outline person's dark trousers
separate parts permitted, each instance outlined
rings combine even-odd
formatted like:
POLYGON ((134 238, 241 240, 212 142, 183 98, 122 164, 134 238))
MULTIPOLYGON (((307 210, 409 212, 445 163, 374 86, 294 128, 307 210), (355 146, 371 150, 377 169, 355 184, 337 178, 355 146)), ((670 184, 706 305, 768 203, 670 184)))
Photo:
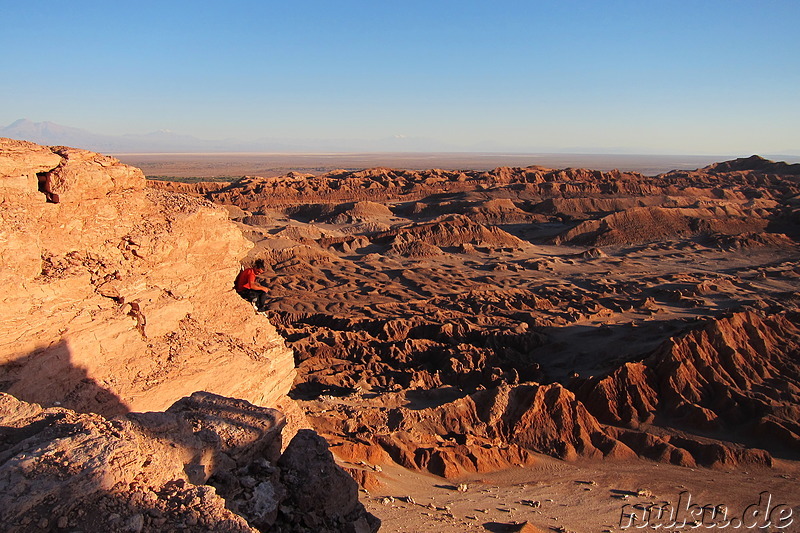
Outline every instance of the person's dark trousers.
POLYGON ((263 310, 265 306, 267 299, 267 293, 261 290, 253 289, 244 289, 241 291, 239 291, 239 295, 248 301, 257 305, 259 311, 263 310))

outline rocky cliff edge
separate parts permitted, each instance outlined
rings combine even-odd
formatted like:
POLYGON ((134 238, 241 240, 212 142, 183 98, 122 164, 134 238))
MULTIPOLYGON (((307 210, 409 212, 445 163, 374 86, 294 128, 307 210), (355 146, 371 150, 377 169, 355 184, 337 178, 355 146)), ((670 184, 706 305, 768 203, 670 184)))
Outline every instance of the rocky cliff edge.
POLYGON ((287 395, 295 376, 293 355, 271 324, 232 290, 240 261, 252 246, 220 207, 179 194, 146 189, 142 171, 100 154, 66 147, 46 147, 0 137, 0 511, 4 531, 102 530, 112 532, 175 531, 375 532, 381 524, 359 504, 356 482, 336 465, 324 439, 300 426, 304 417, 287 395))
POLYGON ((129 411, 161 411, 180 398, 200 390, 243 399, 255 404, 283 408, 295 374, 293 356, 271 324, 235 293, 232 286, 242 258, 252 246, 229 220, 226 212, 203 200, 146 188, 143 172, 104 155, 67 147, 45 147, 22 141, 0 138, 0 391, 46 406, 61 405, 77 411, 113 415, 129 411))

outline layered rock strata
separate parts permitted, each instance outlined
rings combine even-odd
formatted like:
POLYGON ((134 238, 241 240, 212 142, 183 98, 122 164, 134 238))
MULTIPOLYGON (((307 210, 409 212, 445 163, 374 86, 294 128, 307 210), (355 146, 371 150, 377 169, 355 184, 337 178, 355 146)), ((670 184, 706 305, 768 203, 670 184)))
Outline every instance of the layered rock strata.
POLYGON ((0 138, 0 307, 0 389, 28 401, 109 415, 130 411, 160 410, 198 389, 244 399, 259 405, 284 406, 295 374, 292 353, 269 322, 231 290, 240 262, 252 245, 229 220, 226 211, 198 198, 148 189, 142 172, 112 158, 74 148, 44 147, 21 141, 0 138))

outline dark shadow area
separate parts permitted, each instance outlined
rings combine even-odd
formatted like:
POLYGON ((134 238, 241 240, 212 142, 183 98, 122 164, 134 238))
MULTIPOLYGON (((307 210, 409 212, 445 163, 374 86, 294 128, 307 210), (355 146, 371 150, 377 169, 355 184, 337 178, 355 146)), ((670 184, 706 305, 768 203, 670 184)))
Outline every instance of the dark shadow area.
POLYGON ((633 491, 620 489, 610 489, 610 493, 611 492, 613 496, 618 497, 633 496, 637 496, 638 492, 637 491, 633 491))
POLYGON ((426 409, 455 401, 470 394, 470 391, 451 386, 444 386, 444 387, 433 389, 414 389, 406 391, 405 396, 409 403, 403 407, 413 410, 421 410, 426 409))
POLYGON ((289 394, 289 397, 296 400, 301 400, 305 401, 318 399, 321 396, 325 395, 335 397, 346 397, 356 392, 356 388, 350 387, 325 384, 313 381, 308 381, 300 383, 293 387, 289 394))
MULTIPOLYGON (((285 418, 277 411, 256 406, 246 401, 200 392, 176 402, 166 412, 132 413, 108 421, 62 409, 40 410, 5 395, 0 397, 0 419, 0 486, 25 486, 25 490, 0 491, 0 529, 5 532, 58 531, 158 532, 179 530, 245 532, 255 528, 261 531, 293 531, 303 516, 312 516, 317 531, 332 533, 351 521, 369 526, 364 531, 375 531, 381 523, 358 503, 356 483, 335 463, 324 440, 307 429, 302 444, 291 443, 281 456, 281 433, 285 418), (313 483, 318 491, 330 491, 331 498, 307 498, 303 492, 313 483), (310 440, 317 448, 307 452, 310 440), (296 516, 291 509, 303 506, 296 516)), ((69 354, 62 343, 60 355, 69 354)), ((42 356, 41 350, 28 357, 42 356)))
POLYGON ((12 448, 27 439, 43 431, 57 421, 65 418, 60 414, 51 414, 40 419, 23 427, 13 427, 6 424, 4 420, 0 417, 0 454, 4 451, 12 448))
MULTIPOLYGON (((245 468, 255 457, 264 457, 273 464, 279 458, 282 445, 281 430, 285 424, 283 416, 276 410, 255 406, 246 401, 224 397, 205 392, 196 392, 191 396, 180 399, 163 412, 130 413, 125 417, 135 423, 137 430, 157 441, 184 450, 184 470, 190 482, 199 485, 203 484, 215 475, 217 469, 224 470, 234 463, 245 468)), ((217 484, 220 494, 230 493, 231 476, 222 474, 217 484)))
POLYGON ((508 233, 532 244, 539 245, 549 244, 556 236, 567 231, 576 225, 557 222, 531 222, 529 223, 499 224, 492 225, 508 233))
POLYGON ((639 321, 617 324, 605 324, 597 326, 583 325, 572 325, 541 327, 535 330, 548 341, 527 351, 529 361, 538 364, 548 381, 566 383, 575 376, 603 375, 613 371, 626 363, 640 360, 654 351, 663 342, 689 328, 688 323, 679 318, 661 321, 639 321))
POLYGON ((59 195, 51 191, 51 176, 49 172, 44 172, 42 173, 37 173, 38 187, 39 192, 43 193, 49 203, 59 203, 60 199, 59 195))
POLYGON ((40 404, 45 407, 58 405, 82 413, 96 413, 105 416, 113 416, 130 412, 128 406, 113 392, 105 388, 89 375, 87 369, 73 363, 68 341, 62 340, 54 344, 37 348, 32 352, 0 366, 0 392, 5 392, 27 402, 40 404))
POLYGON ((485 530, 489 531, 493 533, 516 533, 522 531, 522 529, 528 522, 515 523, 487 522, 482 524, 485 530))

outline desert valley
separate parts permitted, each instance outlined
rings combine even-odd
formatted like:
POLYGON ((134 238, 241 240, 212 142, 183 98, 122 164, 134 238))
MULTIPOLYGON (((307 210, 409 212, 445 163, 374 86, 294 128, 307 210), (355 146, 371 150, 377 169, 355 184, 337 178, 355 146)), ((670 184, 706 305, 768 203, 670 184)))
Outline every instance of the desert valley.
POLYGON ((754 156, 658 173, 537 166, 535 161, 487 169, 378 166, 241 176, 234 181, 202 181, 232 171, 209 167, 188 184, 178 169, 187 159, 141 164, 145 171, 88 151, 0 139, 0 280, 4 284, 0 324, 0 521, 7 531, 431 531, 620 531, 638 526, 669 532, 701 527, 797 532, 800 515, 800 166, 754 156), (259 313, 232 290, 235 275, 258 258, 268 265, 261 282, 269 288, 267 309, 259 313))

